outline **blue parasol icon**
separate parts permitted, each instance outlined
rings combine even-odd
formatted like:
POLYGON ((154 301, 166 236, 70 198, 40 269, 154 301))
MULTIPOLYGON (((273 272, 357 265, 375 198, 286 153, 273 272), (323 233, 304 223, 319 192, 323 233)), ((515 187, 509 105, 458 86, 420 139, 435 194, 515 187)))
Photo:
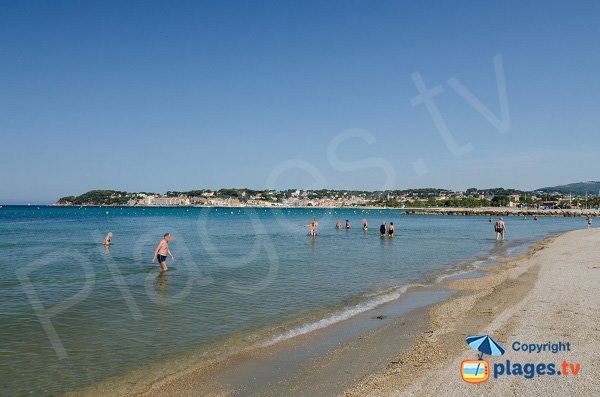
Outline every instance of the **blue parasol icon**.
POLYGON ((480 352, 478 359, 481 360, 484 354, 495 356, 500 356, 504 354, 505 350, 501 345, 489 336, 484 335, 482 336, 470 336, 466 338, 466 343, 472 348, 480 352))
MULTIPOLYGON (((489 336, 485 335, 481 336, 470 336, 466 338, 466 343, 472 348, 479 351, 478 360, 482 360, 483 354, 486 354, 494 356, 500 356, 504 354, 505 350, 503 347, 489 336)), ((478 375, 478 373, 480 366, 479 363, 475 371, 475 375, 478 375)))

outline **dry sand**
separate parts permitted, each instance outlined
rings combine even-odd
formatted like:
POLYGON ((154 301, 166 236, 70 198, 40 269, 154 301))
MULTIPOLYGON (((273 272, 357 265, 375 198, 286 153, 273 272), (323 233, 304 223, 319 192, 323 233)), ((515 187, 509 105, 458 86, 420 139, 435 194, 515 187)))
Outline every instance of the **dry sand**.
POLYGON ((509 262, 482 279, 452 282, 449 286, 461 291, 460 296, 431 308, 432 329, 421 335, 413 347, 399 355, 395 363, 367 377, 343 394, 347 397, 364 396, 600 396, 599 370, 600 348, 600 295, 597 290, 600 283, 600 228, 570 232, 541 242, 525 256, 509 262), (476 353, 465 344, 465 336, 489 334, 507 349, 503 357, 486 357, 491 365, 507 361, 525 363, 555 363, 560 365, 563 361, 581 363, 579 376, 539 376, 529 379, 519 376, 502 376, 478 385, 467 384, 460 379, 459 366, 462 360, 476 358, 476 353), (531 343, 570 342, 571 352, 533 354, 513 351, 511 346, 514 341, 531 343))

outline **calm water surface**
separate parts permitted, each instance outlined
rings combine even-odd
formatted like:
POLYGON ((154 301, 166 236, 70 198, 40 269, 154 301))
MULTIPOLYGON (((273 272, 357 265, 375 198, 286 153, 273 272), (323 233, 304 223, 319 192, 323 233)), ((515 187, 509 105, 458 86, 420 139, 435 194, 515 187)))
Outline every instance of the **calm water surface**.
POLYGON ((228 350, 307 330, 364 309, 397 296, 404 285, 426 282, 432 274, 454 267, 462 260, 519 253, 529 244, 552 233, 585 227, 583 218, 542 218, 538 221, 508 218, 507 241, 498 245, 488 218, 403 215, 397 210, 226 209, 175 208, 19 207, 0 207, 0 297, 0 390, 7 395, 53 395, 84 387, 185 354, 200 354, 228 350), (155 246, 166 231, 176 236, 170 247, 177 260, 164 275, 150 262, 155 246), (377 230, 382 221, 394 221, 397 237, 381 239, 377 230), (305 226, 314 215, 321 224, 317 240, 309 240, 305 226), (334 228, 336 219, 349 219, 354 229, 338 231, 334 228), (108 251, 100 244, 105 233, 112 230, 114 244, 108 251), (367 217, 371 229, 363 233, 361 219, 367 217))

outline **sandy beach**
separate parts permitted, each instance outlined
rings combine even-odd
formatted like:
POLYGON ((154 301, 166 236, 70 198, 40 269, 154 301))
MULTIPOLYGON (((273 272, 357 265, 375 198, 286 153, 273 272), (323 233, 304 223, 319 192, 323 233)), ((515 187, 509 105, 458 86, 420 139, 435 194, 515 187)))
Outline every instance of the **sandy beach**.
POLYGON ((600 394, 600 383, 597 378, 600 354, 599 298, 597 288, 600 281, 600 229, 568 232, 540 243, 525 256, 509 262, 486 277, 474 281, 468 280, 452 282, 450 287, 460 291, 460 296, 430 309, 432 328, 419 337, 417 343, 383 371, 371 375, 344 393, 345 397, 356 396, 498 396, 502 395, 523 396, 588 396, 600 394), (503 376, 478 385, 466 384, 458 374, 461 360, 474 359, 475 355, 464 342, 466 335, 490 334, 507 348, 503 358, 493 357, 490 362, 502 362, 507 359, 520 362, 545 363, 577 362, 581 364, 579 376, 539 376, 529 379, 519 376, 503 376), (510 346, 515 341, 531 343, 570 342, 572 352, 545 353, 514 352, 510 346))

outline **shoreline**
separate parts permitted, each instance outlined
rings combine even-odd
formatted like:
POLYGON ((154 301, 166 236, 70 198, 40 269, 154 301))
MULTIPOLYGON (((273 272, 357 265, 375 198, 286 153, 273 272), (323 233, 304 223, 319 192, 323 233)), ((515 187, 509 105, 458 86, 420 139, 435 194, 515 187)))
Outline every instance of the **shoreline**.
POLYGON ((537 243, 525 254, 494 269, 486 276, 473 280, 452 280, 447 286, 457 292, 456 296, 429 309, 430 329, 417 337, 417 341, 407 350, 399 351, 395 360, 383 370, 374 372, 343 392, 343 397, 353 397, 443 395, 447 396, 516 395, 596 395, 600 393, 600 385, 597 378, 599 368, 600 350, 595 342, 600 336, 597 319, 600 312, 598 306, 599 300, 595 290, 600 280, 600 265, 595 258, 600 257, 600 229, 569 231, 549 237, 537 243), (466 336, 490 334, 506 348, 505 358, 487 357, 492 363, 509 359, 522 362, 558 362, 576 359, 587 370, 577 377, 539 377, 532 379, 516 376, 493 379, 481 385, 471 385, 460 380, 459 365, 462 360, 475 359, 476 355, 465 343, 466 336), (548 353, 527 355, 510 350, 511 343, 516 340, 539 343, 569 341, 574 347, 575 357, 570 353, 559 355, 548 353))
POLYGON ((416 336, 428 329, 429 320, 427 307, 447 299, 453 294, 437 285, 424 287, 415 285, 400 297, 336 323, 271 344, 255 346, 216 360, 182 364, 177 368, 177 359, 144 369, 150 372, 152 379, 146 378, 141 369, 122 377, 110 379, 85 388, 65 393, 66 396, 99 396, 108 395, 131 396, 263 396, 279 396, 304 395, 308 392, 312 397, 338 395, 361 378, 370 374, 374 368, 383 370, 396 353, 385 344, 378 343, 382 337, 398 346, 409 348, 415 341, 416 336), (404 332, 399 334, 395 330, 398 324, 402 324, 404 332), (341 361, 351 366, 338 367, 341 361), (384 316, 381 320, 375 316, 384 316))
MULTIPOLYGON (((165 395, 186 395, 191 390, 201 388, 203 395, 284 395, 282 387, 297 389, 297 395, 318 383, 318 388, 310 391, 312 396, 327 396, 340 394, 359 380, 377 370, 383 370, 397 354, 379 340, 396 340, 396 345, 408 350, 416 341, 416 336, 428 330, 429 316, 427 306, 444 301, 455 292, 447 289, 445 285, 474 276, 485 275, 497 267, 497 263, 514 259, 511 255, 504 259, 491 256, 493 250, 487 253, 432 274, 426 285, 408 286, 395 298, 321 326, 291 335, 281 334, 267 340, 268 343, 253 344, 234 353, 225 355, 216 360, 203 360, 198 354, 195 361, 184 363, 188 358, 168 360, 151 366, 143 371, 134 370, 121 377, 109 379, 82 389, 71 392, 66 395, 100 395, 105 394, 146 396, 165 395), (316 362, 320 368, 329 368, 329 379, 322 378, 320 383, 313 380, 322 373, 313 369, 316 362), (282 364, 282 357, 291 358, 290 363, 282 364), (375 318, 383 313, 386 318, 383 322, 375 318), (486 262, 493 265, 481 267, 474 265, 486 262), (368 362, 358 365, 364 357, 370 357, 368 362), (397 334, 398 326, 403 326, 403 333, 397 334), (346 362, 356 362, 348 368, 346 362), (269 374, 268 368, 277 375, 269 374), (332 384, 328 389, 323 384, 332 384)), ((335 311, 319 320, 324 321, 339 314, 335 311)), ((311 327, 316 321, 311 321, 299 325, 311 327)), ((287 330, 294 331, 301 327, 295 326, 287 330)), ((517 247, 529 248, 531 243, 517 247)), ((356 306, 344 306, 345 311, 356 306)), ((358 305, 367 303, 362 299, 358 305)))
MULTIPOLYGON (((274 383, 280 382, 282 374, 290 377, 314 359, 321 359, 341 344, 352 343, 365 337, 365 333, 375 332, 400 318, 411 318, 408 322, 415 330, 407 335, 398 335, 399 339, 408 347, 419 330, 425 329, 427 322, 426 306, 445 300, 452 294, 437 285, 410 284, 374 296, 374 301, 386 298, 372 307, 363 308, 372 300, 362 300, 350 306, 343 306, 340 310, 328 311, 326 315, 313 316, 308 322, 294 322, 290 328, 278 326, 288 331, 279 331, 249 345, 231 351, 223 350, 220 355, 211 358, 194 351, 188 356, 178 356, 162 360, 142 369, 136 369, 119 376, 110 378, 88 386, 64 393, 68 396, 80 396, 125 395, 129 396, 188 395, 189 390, 200 387, 204 396, 219 396, 263 394, 274 383), (345 313, 356 308, 362 308, 357 313, 345 313), (272 376, 268 370, 280 372, 272 376), (388 300, 387 295, 399 294, 388 300), (381 320, 375 317, 382 314, 385 318, 381 320), (286 363, 289 356, 295 357, 286 363)), ((337 387, 337 392, 341 392, 356 379, 337 387)), ((370 373, 371 367, 364 368, 364 377, 370 373)))

